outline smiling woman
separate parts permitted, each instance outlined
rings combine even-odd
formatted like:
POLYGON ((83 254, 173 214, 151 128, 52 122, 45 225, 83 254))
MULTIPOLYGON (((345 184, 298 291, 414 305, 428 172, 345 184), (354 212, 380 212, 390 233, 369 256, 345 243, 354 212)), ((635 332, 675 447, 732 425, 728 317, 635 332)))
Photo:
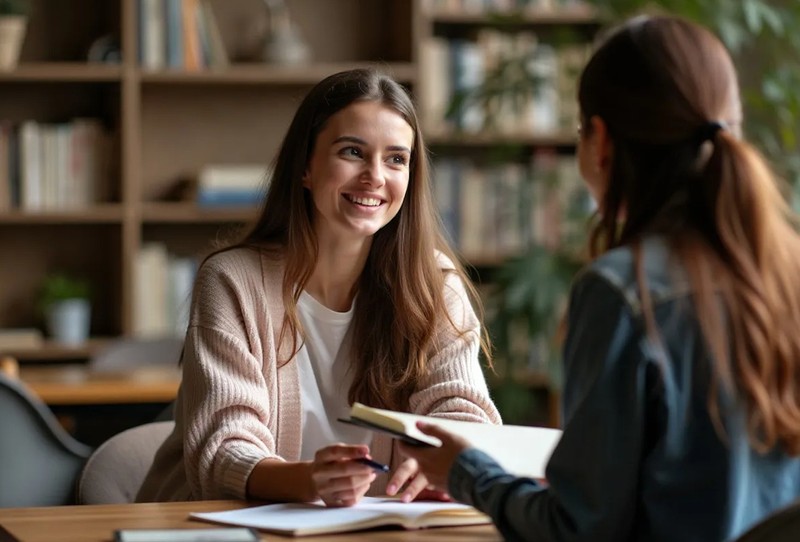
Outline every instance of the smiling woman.
POLYGON ((474 290, 442 234, 431 193, 427 155, 414 108, 406 91, 391 78, 371 70, 353 70, 332 75, 313 87, 296 112, 274 164, 269 191, 259 220, 240 241, 210 256, 198 271, 183 358, 183 379, 176 404, 176 430, 164 443, 138 496, 139 500, 194 500, 232 497, 279 501, 308 501, 321 498, 330 506, 352 506, 366 493, 403 488, 403 498, 443 496, 431 491, 415 460, 402 460, 389 439, 334 420, 347 415, 352 402, 418 414, 499 424, 499 415, 489 396, 478 357, 480 350, 489 351, 474 290), (379 479, 364 457, 391 465, 391 475, 379 479))
MULTIPOLYGON (((392 109, 377 101, 365 101, 352 104, 333 115, 319 134, 303 182, 310 195, 316 209, 313 226, 320 245, 334 249, 331 253, 365 262, 373 235, 391 221, 399 212, 408 187, 410 173, 409 166, 414 138, 413 130, 403 117, 392 109)), ((313 277, 305 289, 326 304, 346 310, 352 301, 351 292, 324 290, 325 286, 313 277), (330 299, 338 294, 339 299, 330 299)))

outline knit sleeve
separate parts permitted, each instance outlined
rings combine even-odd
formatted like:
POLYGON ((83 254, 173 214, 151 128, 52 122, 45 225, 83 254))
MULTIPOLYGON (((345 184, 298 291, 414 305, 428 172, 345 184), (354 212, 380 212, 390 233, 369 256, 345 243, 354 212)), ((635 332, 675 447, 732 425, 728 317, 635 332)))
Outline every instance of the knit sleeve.
POLYGON ((480 345, 480 325, 462 282, 455 273, 448 273, 445 288, 445 297, 449 314, 458 331, 445 319, 437 332, 434 349, 428 359, 429 371, 420 381, 409 403, 411 412, 421 414, 468 421, 500 424, 501 420, 498 410, 491 399, 479 359, 480 345))
POLYGON ((185 469, 191 492, 197 499, 246 498, 246 481, 257 463, 268 457, 276 457, 276 439, 269 429, 271 419, 275 414, 277 389, 274 374, 270 369, 269 356, 260 351, 260 344, 254 344, 252 336, 255 325, 251 298, 257 293, 254 281, 235 264, 226 268, 213 263, 200 269, 196 283, 191 322, 184 347, 181 415, 182 419, 185 469))

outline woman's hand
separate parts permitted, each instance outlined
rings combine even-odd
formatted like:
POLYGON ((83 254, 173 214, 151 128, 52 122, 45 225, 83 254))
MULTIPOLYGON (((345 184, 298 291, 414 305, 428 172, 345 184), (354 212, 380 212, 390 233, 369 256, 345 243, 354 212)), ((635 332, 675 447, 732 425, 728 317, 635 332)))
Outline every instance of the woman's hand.
POLYGON ((417 426, 423 433, 438 438, 442 443, 441 447, 417 447, 400 442, 400 451, 410 458, 408 461, 413 461, 419 472, 417 478, 424 477, 425 481, 434 489, 443 492, 447 492, 449 472, 457 456, 465 449, 469 447, 469 443, 464 439, 435 425, 417 421, 417 426))
POLYGON ((318 450, 311 465, 311 479, 317 493, 327 506, 334 507, 340 507, 353 506, 365 495, 376 475, 372 468, 353 460, 369 457, 369 448, 364 445, 355 445, 335 444, 318 450))
POLYGON ((445 492, 436 490, 431 487, 426 477, 420 472, 418 464, 415 459, 407 459, 398 468, 393 475, 388 484, 386 490, 388 495, 393 496, 397 494, 404 485, 406 485, 402 493, 401 500, 404 502, 409 502, 413 500, 439 500, 446 501, 450 500, 449 496, 445 492))

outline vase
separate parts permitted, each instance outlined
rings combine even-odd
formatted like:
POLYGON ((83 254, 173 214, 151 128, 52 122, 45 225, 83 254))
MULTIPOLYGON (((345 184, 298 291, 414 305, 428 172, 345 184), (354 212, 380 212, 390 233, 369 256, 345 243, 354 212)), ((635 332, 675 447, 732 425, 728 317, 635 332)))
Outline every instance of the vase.
POLYGON ((26 31, 27 20, 25 16, 15 15, 10 15, 6 16, 0 16, 0 70, 7 71, 16 68, 19 58, 26 31))
POLYGON ((273 30, 267 37, 264 48, 264 58, 267 62, 285 65, 297 65, 307 63, 310 58, 310 52, 308 47, 293 24, 288 19, 285 23, 274 26, 273 30))
POLYGON ((89 337, 91 312, 89 301, 85 299, 67 299, 52 303, 47 311, 46 321, 49 334, 54 341, 68 345, 79 345, 85 342, 89 337))

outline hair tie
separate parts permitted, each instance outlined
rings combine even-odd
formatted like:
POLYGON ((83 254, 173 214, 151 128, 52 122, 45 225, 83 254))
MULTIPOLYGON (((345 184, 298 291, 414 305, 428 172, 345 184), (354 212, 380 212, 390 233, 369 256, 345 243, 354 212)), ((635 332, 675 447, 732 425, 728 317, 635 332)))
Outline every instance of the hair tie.
POLYGON ((713 141, 720 130, 727 129, 727 125, 723 122, 719 121, 710 121, 705 125, 700 128, 697 133, 697 137, 700 143, 707 141, 713 141))

